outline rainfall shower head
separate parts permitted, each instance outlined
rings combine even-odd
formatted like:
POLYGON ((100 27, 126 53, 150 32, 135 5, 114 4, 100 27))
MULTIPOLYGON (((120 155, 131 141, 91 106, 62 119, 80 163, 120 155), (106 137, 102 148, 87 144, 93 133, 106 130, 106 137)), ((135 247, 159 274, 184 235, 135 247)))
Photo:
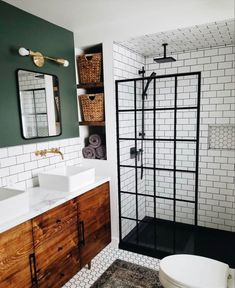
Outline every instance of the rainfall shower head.
POLYGON ((169 44, 165 43, 161 45, 164 47, 164 57, 160 58, 154 58, 154 61, 160 64, 163 63, 173 62, 177 60, 176 59, 172 57, 166 57, 166 46, 169 44))

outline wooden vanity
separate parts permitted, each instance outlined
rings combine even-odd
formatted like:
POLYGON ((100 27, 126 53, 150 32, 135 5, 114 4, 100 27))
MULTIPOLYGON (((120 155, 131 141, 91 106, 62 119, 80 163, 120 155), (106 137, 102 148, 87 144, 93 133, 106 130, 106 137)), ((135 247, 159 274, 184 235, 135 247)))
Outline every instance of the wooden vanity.
POLYGON ((11 229, 0 234, 0 288, 17 288, 38 287, 54 288, 61 287, 79 271, 83 267, 91 261, 111 240, 110 209, 109 183, 107 182, 88 191, 83 194, 60 205, 11 229))

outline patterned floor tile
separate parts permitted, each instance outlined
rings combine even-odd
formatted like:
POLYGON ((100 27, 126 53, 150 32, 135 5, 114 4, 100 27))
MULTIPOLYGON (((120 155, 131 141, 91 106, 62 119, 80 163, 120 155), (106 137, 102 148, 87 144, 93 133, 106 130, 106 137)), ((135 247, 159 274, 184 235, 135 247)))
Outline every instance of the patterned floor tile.
POLYGON ((144 266, 152 269, 159 270, 159 261, 158 259, 142 255, 119 249, 114 248, 109 244, 105 249, 100 252, 92 261, 91 271, 85 267, 80 271, 68 282, 64 286, 64 288, 89 288, 99 277, 112 263, 114 260, 119 259, 123 260, 144 266))

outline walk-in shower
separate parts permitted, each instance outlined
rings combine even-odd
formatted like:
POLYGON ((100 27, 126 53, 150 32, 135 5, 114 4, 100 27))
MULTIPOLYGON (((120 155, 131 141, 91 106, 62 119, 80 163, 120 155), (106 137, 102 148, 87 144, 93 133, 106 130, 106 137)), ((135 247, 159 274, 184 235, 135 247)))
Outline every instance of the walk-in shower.
POLYGON ((227 232, 202 227, 198 227, 198 189, 200 118, 200 106, 201 72, 192 72, 187 73, 164 75, 157 75, 152 73, 149 77, 130 79, 116 80, 117 147, 118 153, 118 166, 120 241, 119 247, 124 249, 158 257, 176 253, 186 253, 202 255, 210 257, 215 254, 217 259, 230 263, 229 252, 224 246, 219 254, 218 248, 227 232))

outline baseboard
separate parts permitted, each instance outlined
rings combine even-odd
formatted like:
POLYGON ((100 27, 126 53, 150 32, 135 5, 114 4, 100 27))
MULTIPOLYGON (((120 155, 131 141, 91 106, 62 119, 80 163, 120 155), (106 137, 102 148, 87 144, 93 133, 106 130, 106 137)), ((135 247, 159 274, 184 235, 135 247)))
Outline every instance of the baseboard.
POLYGON ((119 242, 119 238, 117 237, 112 237, 112 240, 110 244, 113 248, 118 248, 119 242))

